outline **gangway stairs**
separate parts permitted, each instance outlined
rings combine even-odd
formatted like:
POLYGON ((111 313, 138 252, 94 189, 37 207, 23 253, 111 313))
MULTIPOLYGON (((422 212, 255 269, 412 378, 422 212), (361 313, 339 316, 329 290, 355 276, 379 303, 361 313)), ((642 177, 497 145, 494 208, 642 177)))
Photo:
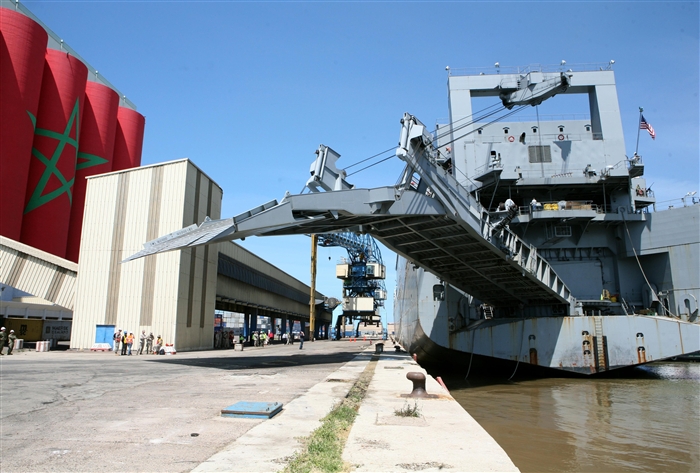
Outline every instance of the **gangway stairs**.
POLYGON ((488 214, 479 204, 436 159, 430 136, 418 120, 406 113, 404 117, 398 156, 408 164, 399 185, 367 189, 355 189, 350 186, 338 186, 339 190, 285 196, 279 203, 275 200, 237 216, 217 221, 206 220, 198 227, 194 225, 145 244, 143 249, 125 261, 165 251, 255 236, 265 236, 344 232, 369 233, 388 248, 434 274, 442 280, 494 307, 560 306, 572 316, 575 310, 575 301, 569 289, 557 275, 547 261, 538 255, 536 248, 526 243, 506 227, 497 229, 489 223, 488 214), (412 182, 414 174, 421 176, 417 187, 412 182))

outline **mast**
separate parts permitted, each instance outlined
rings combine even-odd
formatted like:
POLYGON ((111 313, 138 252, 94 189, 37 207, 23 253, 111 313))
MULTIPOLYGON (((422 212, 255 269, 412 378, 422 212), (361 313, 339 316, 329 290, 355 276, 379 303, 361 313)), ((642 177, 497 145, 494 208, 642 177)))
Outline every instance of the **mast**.
POLYGON ((638 133, 637 132, 637 137, 635 151, 635 157, 638 153, 638 147, 640 134, 641 126, 641 122, 643 110, 643 107, 639 107, 639 117, 637 129, 638 133))
POLYGON ((315 300, 316 284, 317 262, 317 246, 318 236, 315 234, 311 234, 311 273, 310 296, 310 322, 308 338, 309 341, 315 341, 315 323, 316 309, 315 300))

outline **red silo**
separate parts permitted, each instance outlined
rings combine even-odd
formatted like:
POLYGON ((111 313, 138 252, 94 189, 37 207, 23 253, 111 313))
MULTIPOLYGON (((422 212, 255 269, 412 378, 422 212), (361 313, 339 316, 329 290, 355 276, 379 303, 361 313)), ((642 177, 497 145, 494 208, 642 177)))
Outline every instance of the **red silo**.
POLYGON ((88 81, 86 87, 84 104, 81 123, 75 178, 66 252, 67 259, 77 262, 79 252, 87 183, 86 177, 112 171, 113 155, 119 104, 119 96, 114 90, 99 83, 88 81))
POLYGON ((145 117, 134 110, 124 107, 119 107, 117 130, 115 142, 113 171, 137 167, 140 165, 141 161, 143 141, 145 125, 145 117))
POLYGON ((79 60, 63 51, 48 49, 46 55, 28 181, 20 241, 60 257, 65 257, 76 164, 81 115, 87 79, 87 67, 79 60))
POLYGON ((23 212, 34 134, 34 125, 38 105, 44 66, 44 59, 48 38, 46 31, 37 23, 30 18, 10 9, 0 7, 0 200, 2 208, 0 215, 0 234, 15 240, 20 239, 23 212))

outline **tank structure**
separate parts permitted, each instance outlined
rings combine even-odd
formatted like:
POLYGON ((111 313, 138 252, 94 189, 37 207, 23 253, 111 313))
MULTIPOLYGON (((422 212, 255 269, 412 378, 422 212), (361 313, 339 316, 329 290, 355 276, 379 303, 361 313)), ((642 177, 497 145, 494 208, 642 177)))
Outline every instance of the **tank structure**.
POLYGON ((3 46, 0 52, 0 119, 4 139, 0 140, 0 200, 4 209, 0 217, 0 235, 73 262, 78 263, 86 192, 86 178, 107 172, 140 167, 146 118, 136 111, 136 106, 25 7, 17 1, 0 0, 0 31, 3 46))

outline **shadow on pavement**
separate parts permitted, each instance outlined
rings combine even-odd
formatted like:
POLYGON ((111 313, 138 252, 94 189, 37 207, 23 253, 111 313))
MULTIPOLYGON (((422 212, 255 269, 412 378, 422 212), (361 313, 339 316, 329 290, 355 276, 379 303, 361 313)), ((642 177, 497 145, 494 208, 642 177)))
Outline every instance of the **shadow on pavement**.
MULTIPOLYGON (((201 367, 225 370, 240 370, 270 368, 281 368, 293 366, 332 364, 345 363, 364 354, 353 351, 335 353, 313 354, 275 355, 257 356, 240 356, 240 352, 237 352, 229 358, 218 357, 214 358, 179 358, 175 355, 171 356, 153 356, 148 362, 201 367)), ((367 357, 372 357, 368 352, 367 357)))

